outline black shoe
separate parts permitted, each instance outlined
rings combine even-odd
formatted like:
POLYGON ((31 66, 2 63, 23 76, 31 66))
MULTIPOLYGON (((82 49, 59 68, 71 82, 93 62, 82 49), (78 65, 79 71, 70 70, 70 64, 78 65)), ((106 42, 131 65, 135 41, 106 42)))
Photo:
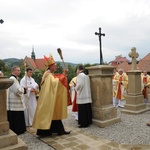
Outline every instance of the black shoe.
POLYGON ((70 131, 65 131, 61 133, 58 133, 59 137, 60 136, 64 134, 70 134, 70 131))
POLYGON ((64 134, 70 134, 70 131, 64 131, 63 135, 64 134))

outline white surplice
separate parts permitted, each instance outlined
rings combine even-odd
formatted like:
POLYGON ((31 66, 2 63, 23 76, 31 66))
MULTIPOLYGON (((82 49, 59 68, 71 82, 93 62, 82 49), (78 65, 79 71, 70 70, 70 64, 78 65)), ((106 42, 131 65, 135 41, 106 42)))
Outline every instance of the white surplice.
POLYGON ((25 116, 25 120, 26 126, 32 126, 32 124, 36 108, 37 104, 37 102, 35 92, 31 92, 31 89, 36 89, 34 90, 38 89, 38 85, 32 77, 27 77, 25 76, 21 79, 20 84, 21 86, 25 88, 26 86, 28 89, 26 94, 24 94, 24 100, 26 107, 25 111, 24 112, 25 116))

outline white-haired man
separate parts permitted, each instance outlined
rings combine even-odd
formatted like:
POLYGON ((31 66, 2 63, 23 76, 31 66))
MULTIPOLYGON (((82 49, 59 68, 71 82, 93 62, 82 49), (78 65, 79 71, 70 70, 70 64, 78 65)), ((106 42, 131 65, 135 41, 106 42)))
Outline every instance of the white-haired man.
POLYGON ((115 94, 116 102, 118 106, 118 107, 122 107, 123 108, 126 102, 125 99, 127 91, 128 82, 128 78, 127 74, 123 72, 123 69, 119 69, 118 72, 119 73, 114 76, 114 83, 116 91, 115 91, 116 93, 115 94))

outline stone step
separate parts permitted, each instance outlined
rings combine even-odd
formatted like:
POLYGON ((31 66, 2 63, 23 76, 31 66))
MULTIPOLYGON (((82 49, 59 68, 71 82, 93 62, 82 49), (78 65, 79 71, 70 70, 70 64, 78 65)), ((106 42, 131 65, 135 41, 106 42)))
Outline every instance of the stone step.
POLYGON ((8 146, 0 149, 3 150, 27 150, 27 146, 19 137, 18 139, 18 143, 14 145, 8 146))
POLYGON ((0 136, 0 148, 6 147, 12 145, 14 145, 18 143, 17 135, 11 130, 9 130, 8 134, 0 136))
POLYGON ((146 109, 146 105, 143 103, 139 103, 141 104, 135 104, 137 105, 131 104, 125 104, 124 107, 126 110, 137 111, 138 111, 146 109))

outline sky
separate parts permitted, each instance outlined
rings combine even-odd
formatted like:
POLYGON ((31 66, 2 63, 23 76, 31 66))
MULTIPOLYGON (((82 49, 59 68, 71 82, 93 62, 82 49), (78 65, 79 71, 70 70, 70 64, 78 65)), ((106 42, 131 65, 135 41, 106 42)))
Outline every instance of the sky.
POLYGON ((105 33, 105 36, 101 36, 101 43, 103 59, 104 62, 109 62, 115 59, 116 56, 121 55, 130 60, 128 55, 132 47, 136 47, 136 51, 140 54, 138 59, 141 59, 149 53, 150 35, 150 0, 0 0, 0 19, 4 20, 4 24, 0 24, 0 59, 13 58, 24 59, 26 56, 31 57, 31 53, 33 48, 37 58, 44 58, 44 55, 49 56, 50 52, 56 61, 61 61, 61 60, 57 52, 57 48, 61 48, 63 56, 65 62, 80 63, 84 64, 88 63, 92 64, 96 63, 100 63, 100 47, 99 36, 94 33, 99 32, 99 28, 101 28, 101 33, 105 33))

